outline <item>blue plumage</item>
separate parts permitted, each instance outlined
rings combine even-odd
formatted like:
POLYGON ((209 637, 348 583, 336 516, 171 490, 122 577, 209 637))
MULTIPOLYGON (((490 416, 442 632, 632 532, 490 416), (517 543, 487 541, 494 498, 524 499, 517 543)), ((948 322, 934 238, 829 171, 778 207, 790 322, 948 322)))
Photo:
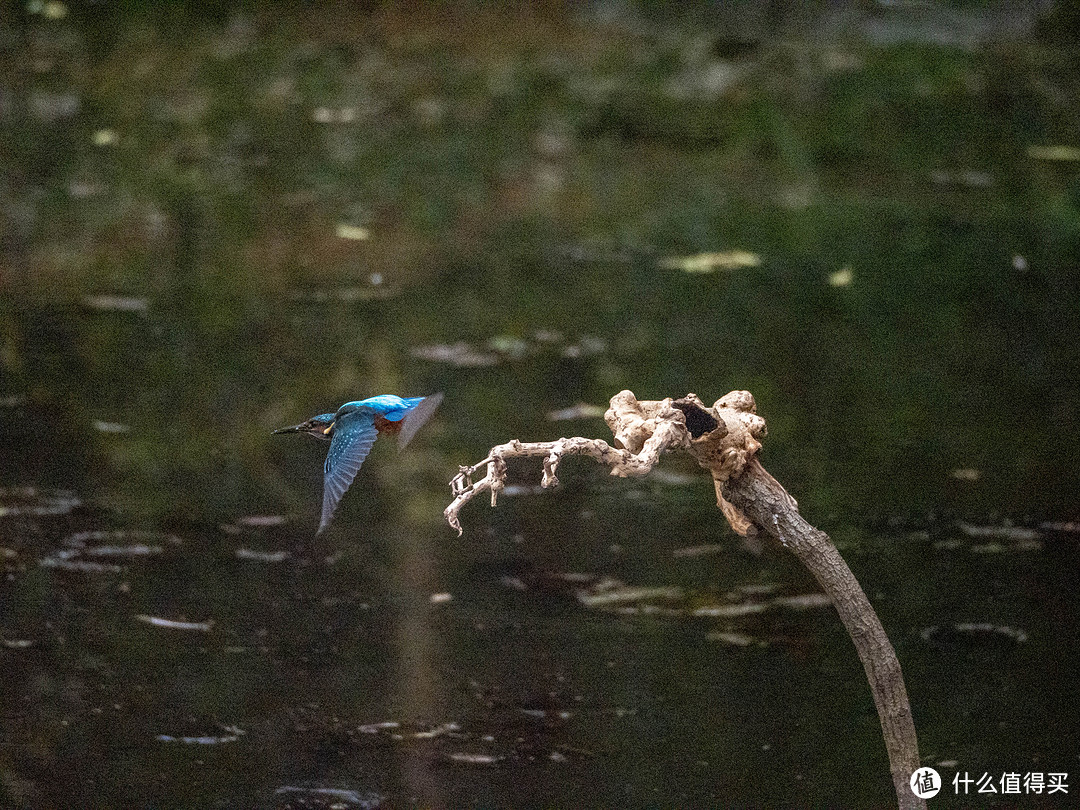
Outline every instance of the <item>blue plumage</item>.
POLYGON ((346 403, 334 414, 322 414, 297 425, 277 430, 273 433, 305 433, 321 440, 331 440, 324 467, 324 489, 321 520, 317 535, 322 533, 329 526, 339 502, 352 483, 380 432, 398 433, 399 448, 404 447, 434 412, 442 400, 442 394, 438 393, 430 396, 406 398, 386 394, 346 403))
POLYGON ((324 488, 321 519, 317 535, 322 533, 329 525, 339 502, 350 486, 371 449, 379 433, 375 425, 376 411, 367 407, 360 407, 342 414, 340 410, 334 421, 332 440, 324 465, 324 488))

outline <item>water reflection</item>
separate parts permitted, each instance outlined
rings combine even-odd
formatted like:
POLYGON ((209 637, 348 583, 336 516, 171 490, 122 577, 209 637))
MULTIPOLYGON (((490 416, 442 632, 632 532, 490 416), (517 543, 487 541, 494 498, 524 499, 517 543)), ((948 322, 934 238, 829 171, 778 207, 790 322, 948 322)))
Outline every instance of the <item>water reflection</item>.
MULTIPOLYGON (((659 777, 684 801, 721 802, 746 790, 729 774, 769 769, 788 775, 765 792, 769 802, 807 793, 797 751, 841 722, 851 739, 834 742, 846 759, 884 767, 875 720, 844 634, 812 597, 789 584, 802 581, 784 557, 749 558, 734 545, 687 557, 678 542, 709 510, 689 507, 651 519, 653 500, 632 500, 629 515, 615 485, 609 499, 589 497, 598 515, 591 538, 560 548, 571 536, 549 522, 572 494, 507 501, 491 517, 522 529, 516 562, 505 556, 513 543, 463 540, 386 520, 370 527, 364 547, 342 537, 272 565, 236 557, 250 537, 211 530, 160 535, 94 529, 42 522, 40 540, 7 556, 4 625, 9 736, 33 732, 66 800, 83 796, 228 796, 239 805, 279 789, 282 779, 298 791, 344 790, 446 805, 520 795, 522 781, 540 802, 565 804, 589 782, 600 803, 647 803, 659 777), (65 549, 118 549, 161 548, 160 554, 103 555, 124 561, 121 571, 75 572, 32 564, 65 549), (95 757, 107 780, 88 782, 70 758, 75 750, 95 757), (659 519, 670 529, 645 546, 620 535, 659 519), (535 568, 542 559, 561 559, 584 573, 573 576, 535 568), (640 765, 641 751, 670 764, 670 776, 640 765), (179 753, 199 749, 198 781, 187 782, 196 763, 179 753), (118 751, 140 751, 140 767, 118 751)), ((1069 730, 1035 691, 1018 695, 1033 663, 1041 678, 1055 667, 1054 640, 1076 625, 1069 609, 1043 612, 1045 593, 1067 594, 1071 575, 1046 550, 964 555, 965 533, 958 531, 862 541, 847 548, 890 626, 903 629, 894 636, 921 706, 933 757, 958 760, 986 755, 980 740, 944 746, 935 716, 954 729, 955 690, 936 685, 945 673, 1047 756, 1069 730), (935 572, 929 587, 957 595, 956 604, 904 598, 926 570, 935 572), (1016 682, 998 699, 982 685, 987 665, 995 667, 995 687, 1016 682)), ((888 800, 869 773, 856 804, 888 800)), ((57 796, 44 782, 28 782, 32 804, 57 796)), ((296 530, 273 522, 257 531, 284 539, 296 530)))

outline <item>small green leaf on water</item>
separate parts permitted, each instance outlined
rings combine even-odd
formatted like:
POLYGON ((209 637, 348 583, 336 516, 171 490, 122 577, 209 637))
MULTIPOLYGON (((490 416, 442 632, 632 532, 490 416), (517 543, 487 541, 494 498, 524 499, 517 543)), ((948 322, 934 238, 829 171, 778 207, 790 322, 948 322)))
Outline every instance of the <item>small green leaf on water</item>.
POLYGON ((101 147, 114 145, 118 139, 118 135, 115 130, 106 128, 98 130, 92 135, 92 141, 95 146, 101 147))
POLYGON ((1080 161, 1080 147, 1065 145, 1054 145, 1038 146, 1028 146, 1027 155, 1034 159, 1056 161, 1080 161))
POLYGON ((851 266, 845 266, 829 275, 828 282, 831 286, 838 287, 842 287, 849 286, 853 281, 854 276, 851 266))
POLYGON ((339 223, 336 227, 336 234, 339 238, 360 241, 370 239, 370 230, 366 227, 353 225, 345 223, 339 223))
POLYGON ((64 3, 55 1, 45 3, 42 10, 43 15, 48 19, 57 20, 62 19, 68 15, 68 9, 64 3))
POLYGON ((708 252, 682 257, 667 257, 660 260, 659 266, 664 269, 679 270, 689 273, 710 273, 719 270, 730 270, 760 266, 762 262, 759 255, 748 251, 740 250, 708 252))

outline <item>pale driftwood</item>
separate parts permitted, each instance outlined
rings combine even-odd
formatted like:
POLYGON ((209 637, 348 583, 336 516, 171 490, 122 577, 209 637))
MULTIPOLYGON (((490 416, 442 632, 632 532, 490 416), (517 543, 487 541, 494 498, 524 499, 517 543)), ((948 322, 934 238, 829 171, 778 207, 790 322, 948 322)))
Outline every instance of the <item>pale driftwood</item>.
POLYGON ((605 419, 614 434, 613 446, 602 440, 577 437, 548 442, 525 443, 515 440, 492 448, 487 457, 476 465, 461 468, 451 483, 453 500, 444 513, 449 524, 461 534, 459 511, 476 495, 490 491, 493 506, 506 481, 507 458, 543 457, 543 487, 557 486, 556 468, 565 455, 586 455, 609 467, 612 475, 623 477, 639 476, 651 471, 665 451, 685 450, 713 476, 718 505, 734 530, 742 535, 765 534, 780 542, 808 568, 835 605, 863 664, 881 722, 899 807, 904 810, 927 807, 925 801, 914 796, 908 780, 920 766, 915 728, 899 661, 870 602, 828 535, 809 525, 798 512, 797 503, 767 471, 756 457, 766 432, 765 421, 757 415, 753 396, 744 391, 731 392, 708 408, 693 393, 679 400, 639 401, 629 390, 612 397, 605 419), (475 482, 472 477, 486 465, 485 476, 475 482))

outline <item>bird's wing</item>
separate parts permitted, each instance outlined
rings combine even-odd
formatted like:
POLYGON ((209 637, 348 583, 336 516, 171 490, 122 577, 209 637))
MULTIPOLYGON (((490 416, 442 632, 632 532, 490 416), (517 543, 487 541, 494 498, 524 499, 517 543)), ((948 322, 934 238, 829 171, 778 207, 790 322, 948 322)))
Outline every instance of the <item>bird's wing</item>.
POLYGON ((443 399, 443 393, 435 393, 425 398, 406 414, 400 431, 398 435, 398 443, 399 449, 404 448, 411 440, 415 434, 431 417, 443 399))
POLYGON ((340 500, 348 489, 370 451, 377 436, 377 430, 374 423, 375 413, 367 409, 360 409, 343 415, 336 420, 331 443, 324 466, 324 488, 321 520, 317 535, 322 533, 330 524, 340 500))

